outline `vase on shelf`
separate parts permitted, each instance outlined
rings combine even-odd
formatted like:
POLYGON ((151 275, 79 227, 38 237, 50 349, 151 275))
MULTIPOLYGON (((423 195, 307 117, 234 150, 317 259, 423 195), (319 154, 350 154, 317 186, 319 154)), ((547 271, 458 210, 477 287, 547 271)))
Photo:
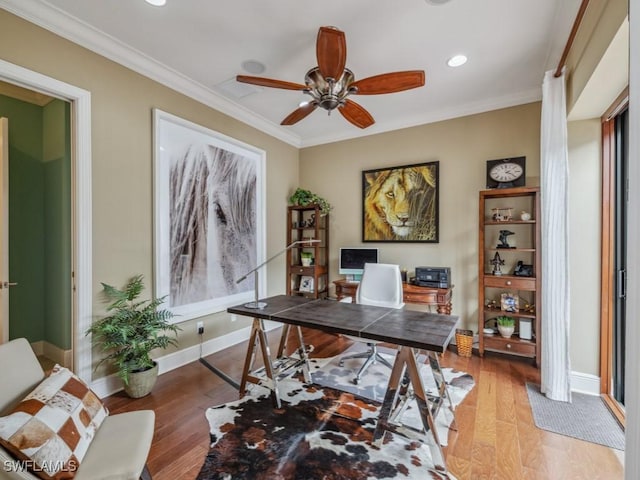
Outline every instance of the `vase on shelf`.
POLYGON ((504 326, 498 325, 498 329, 501 336, 505 338, 510 338, 513 334, 514 330, 514 326, 504 326))

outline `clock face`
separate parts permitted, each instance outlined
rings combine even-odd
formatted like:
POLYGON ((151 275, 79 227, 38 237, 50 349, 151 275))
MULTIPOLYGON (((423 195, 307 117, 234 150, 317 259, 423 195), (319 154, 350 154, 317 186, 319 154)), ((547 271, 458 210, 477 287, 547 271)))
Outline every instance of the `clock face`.
POLYGON ((524 171, 521 165, 511 162, 504 163, 500 163, 493 166, 489 172, 489 176, 494 180, 498 182, 512 182, 522 176, 524 171))
POLYGON ((506 158, 487 161, 486 170, 486 184, 488 189, 497 188, 508 188, 521 187, 525 185, 526 169, 526 156, 506 158))

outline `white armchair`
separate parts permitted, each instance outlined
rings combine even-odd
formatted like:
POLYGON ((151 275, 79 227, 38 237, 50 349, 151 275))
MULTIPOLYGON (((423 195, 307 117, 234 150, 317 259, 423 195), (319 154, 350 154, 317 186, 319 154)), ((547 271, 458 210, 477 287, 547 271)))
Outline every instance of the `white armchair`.
MULTIPOLYGON (((138 411, 106 416, 95 433, 75 474, 74 480, 123 480, 152 479, 145 465, 152 440, 154 431, 155 413, 149 410, 138 411)), ((23 337, 0 345, 0 415, 6 415, 45 379, 45 375, 29 343, 23 337)), ((34 480, 38 478, 24 468, 29 462, 17 460, 0 445, 0 480, 34 480)))
MULTIPOLYGON (((364 267, 364 271, 356 292, 356 303, 375 306, 400 309, 404 307, 402 281, 400 269, 397 264, 367 263, 364 267)), ((358 384, 362 376, 370 365, 379 362, 391 368, 389 362, 378 353, 377 346, 378 342, 351 336, 346 336, 354 341, 365 342, 369 348, 366 352, 343 356, 340 360, 341 367, 346 359, 365 358, 365 360, 352 382, 358 384)))

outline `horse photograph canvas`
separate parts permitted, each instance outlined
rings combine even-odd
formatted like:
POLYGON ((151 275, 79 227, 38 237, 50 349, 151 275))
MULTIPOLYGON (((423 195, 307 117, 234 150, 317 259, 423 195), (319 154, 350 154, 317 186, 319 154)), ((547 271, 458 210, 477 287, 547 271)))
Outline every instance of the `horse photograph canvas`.
POLYGON ((156 276, 157 296, 168 296, 168 306, 183 319, 218 311, 253 297, 255 279, 252 275, 242 282, 236 282, 260 262, 264 249, 264 187, 264 153, 220 134, 165 113, 156 110, 156 262, 157 272, 156 276))

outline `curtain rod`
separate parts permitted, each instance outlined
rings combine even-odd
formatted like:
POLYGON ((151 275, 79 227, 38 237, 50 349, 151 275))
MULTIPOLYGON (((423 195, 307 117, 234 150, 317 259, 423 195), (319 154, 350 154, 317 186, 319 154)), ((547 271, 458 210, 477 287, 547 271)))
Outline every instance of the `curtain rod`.
POLYGON ((576 35, 581 23, 583 17, 588 6, 589 0, 583 0, 580 6, 575 20, 571 31, 560 60, 554 75, 555 77, 559 77, 562 73, 562 70, 565 65, 566 60, 576 35))

